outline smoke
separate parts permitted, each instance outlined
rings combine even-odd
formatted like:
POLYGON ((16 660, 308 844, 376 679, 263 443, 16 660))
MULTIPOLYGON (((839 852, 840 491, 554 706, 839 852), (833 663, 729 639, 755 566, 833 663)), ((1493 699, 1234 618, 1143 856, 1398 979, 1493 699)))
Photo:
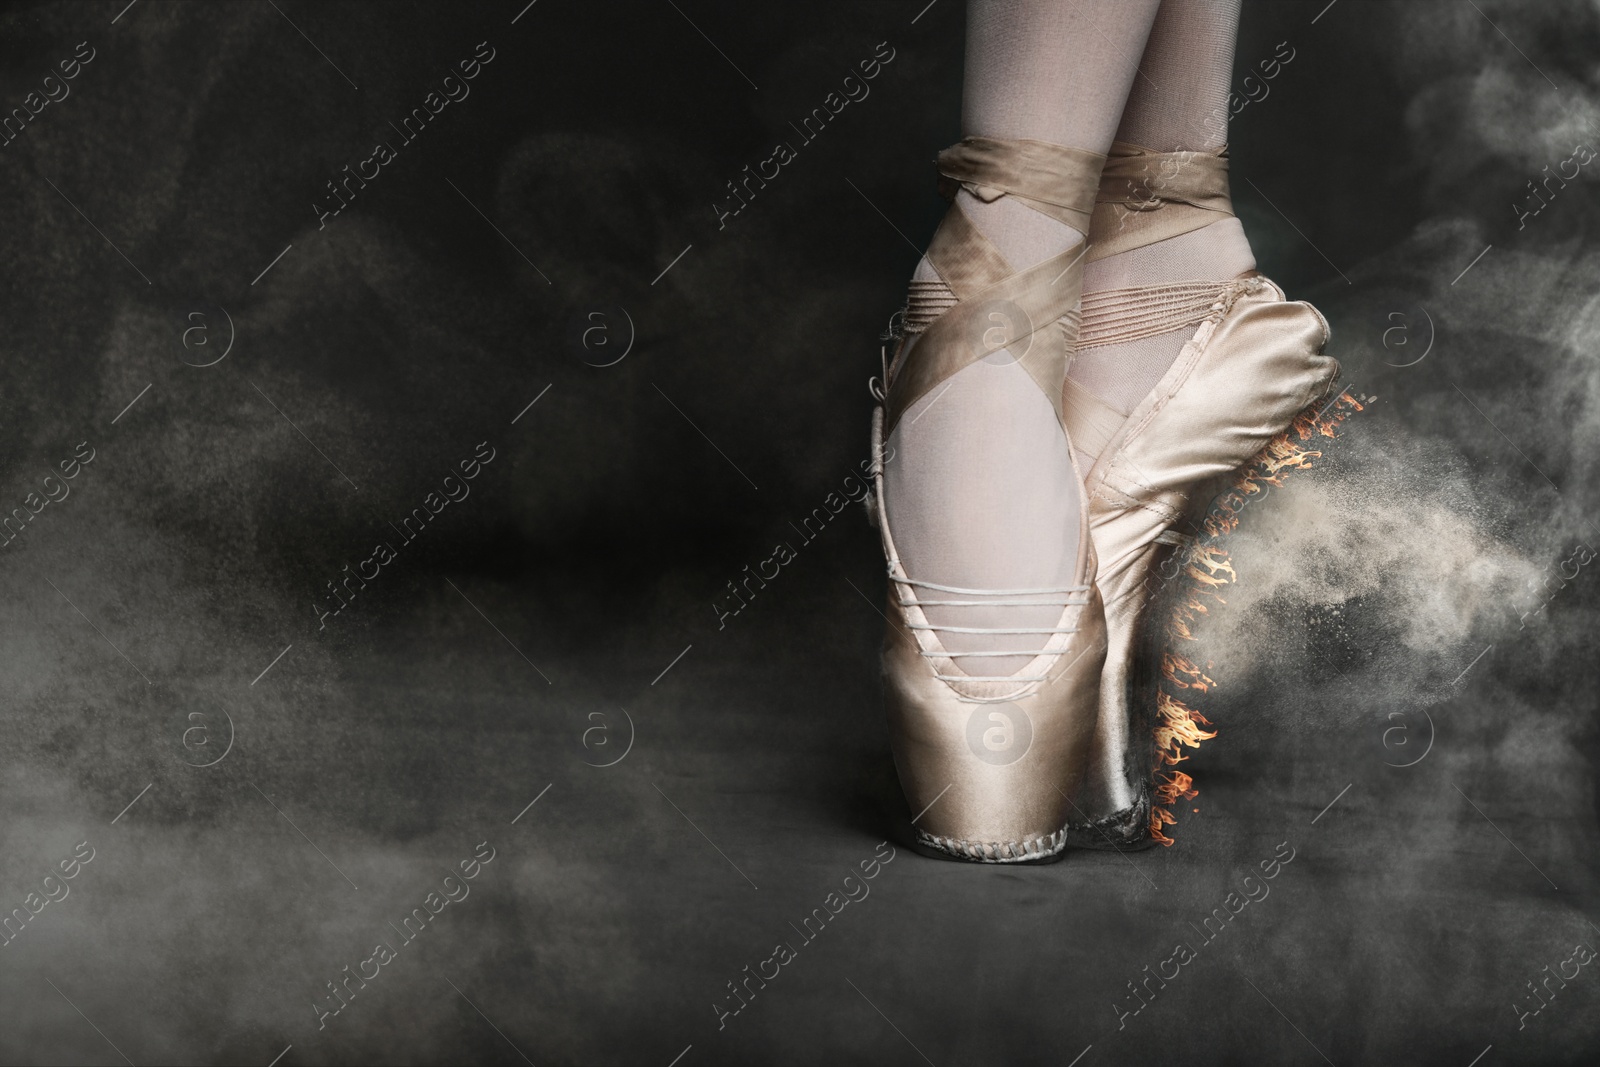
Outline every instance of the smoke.
MULTIPOLYGON (((1481 510, 1450 500, 1449 486, 1361 466, 1355 474, 1299 473, 1256 512, 1227 546, 1240 580, 1226 591, 1227 606, 1205 630, 1202 652, 1227 672, 1220 680, 1251 672, 1283 636, 1264 626, 1266 606, 1276 602, 1330 610, 1361 600, 1363 620, 1375 613, 1395 640, 1409 652, 1440 662, 1461 651, 1475 632, 1501 633, 1518 623, 1509 606, 1531 599, 1527 587, 1541 573, 1541 564, 1487 533, 1481 510)), ((1347 431, 1358 436, 1365 429, 1358 423, 1347 431)))
MULTIPOLYGON (((92 33, 99 53, 67 98, 40 113, 0 167, 0 456, 7 509, 86 438, 99 454, 3 555, 5 765, 0 768, 4 908, 20 904, 44 872, 86 838, 99 851, 0 959, 0 1060, 105 1058, 109 1051, 44 976, 137 1061, 489 1060, 512 1053, 475 1008, 527 1051, 530 1060, 886 1058, 900 1039, 816 1029, 855 994, 908 989, 879 1004, 939 1060, 1037 1053, 1051 1005, 1098 1003, 1138 937, 1155 936, 1124 856, 1002 875, 900 864, 868 939, 776 991, 741 1028, 764 1047, 716 1045, 708 1001, 792 905, 836 879, 832 855, 854 857, 902 814, 882 734, 874 664, 877 546, 865 524, 834 523, 796 563, 796 575, 718 637, 711 607, 725 578, 838 483, 865 451, 877 339, 943 206, 926 160, 960 134, 958 5, 762 10, 683 5, 754 90, 671 6, 285 7, 327 62, 270 6, 13 7, 0 17, 0 91, 8 107, 92 33), (311 204, 340 165, 479 39, 500 53, 433 132, 319 232, 311 204), (487 838, 502 856, 410 955, 320 1032, 309 1001, 399 920, 444 870, 487 838), (487 436, 504 456, 323 633, 312 606, 344 565, 487 436), (871 87, 723 231, 713 209, 727 182, 886 38, 899 53, 871 87), (572 349, 572 320, 598 306, 625 306, 638 330, 632 353, 601 369, 572 349), (641 731, 629 760, 608 771, 574 754, 592 710, 629 709, 641 731), (226 307, 239 328, 234 354, 214 368, 181 362, 193 301, 226 307), (198 721, 232 754, 203 771, 182 739, 198 721), (1017 937, 1017 915, 1049 926, 1071 907, 1074 939, 1017 937), (951 996, 943 977, 982 974, 984 996, 951 996), (992 946, 1009 943, 1026 965, 994 968, 992 946)), ((1220 734, 1189 762, 1207 805, 1226 798, 1229 822, 1180 824, 1162 863, 1140 868, 1172 895, 1170 922, 1215 903, 1207 879, 1310 804, 1296 832, 1356 774, 1349 736, 1377 743, 1389 708, 1433 708, 1450 698, 1442 766, 1566 887, 1584 885, 1592 836, 1594 570, 1551 584, 1589 526, 1600 481, 1600 258, 1593 191, 1600 160, 1529 211, 1529 184, 1593 141, 1600 16, 1591 4, 1252 5, 1241 60, 1288 37, 1300 56, 1236 125, 1236 194, 1263 269, 1325 312, 1351 388, 1379 397, 1315 466, 1251 508, 1228 544, 1239 578, 1200 631, 1220 734)), ((1273 944, 1348 943, 1352 967, 1290 956, 1282 974, 1341 973, 1449 943, 1438 1019, 1414 1024, 1414 979, 1321 988, 1341 1029, 1393 1060, 1396 1047, 1455 1049, 1501 977, 1483 961, 1545 946, 1553 904, 1455 936, 1481 914, 1468 892, 1437 908, 1437 886, 1461 879, 1460 850, 1491 876, 1523 863, 1445 786, 1384 809, 1369 775, 1314 830, 1351 814, 1401 827, 1381 884, 1322 873, 1321 908, 1300 914, 1287 892, 1273 944), (1416 895, 1404 946, 1383 944, 1371 901, 1416 895)), ((1205 982, 1217 1056, 1285 1058, 1236 1024, 1227 982, 1205 982)))

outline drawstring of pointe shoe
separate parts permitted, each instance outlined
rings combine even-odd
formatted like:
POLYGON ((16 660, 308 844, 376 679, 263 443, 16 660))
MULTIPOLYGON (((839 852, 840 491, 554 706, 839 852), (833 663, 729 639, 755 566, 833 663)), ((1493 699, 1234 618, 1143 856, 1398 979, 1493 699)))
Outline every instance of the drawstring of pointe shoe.
MULTIPOLYGON (((1044 587, 988 590, 951 586, 899 577, 893 572, 898 561, 890 561, 889 578, 903 589, 897 598, 900 606, 1042 606, 1065 607, 1086 604, 1091 586, 1044 587), (1020 599, 998 600, 988 599, 920 600, 915 592, 917 588, 968 596, 1039 597, 1055 595, 1064 599, 1020 599)), ((908 623, 907 629, 968 634, 1003 635, 1077 633, 1077 627, 966 627, 908 623)), ((1066 650, 1049 651, 1036 649, 959 652, 918 650, 922 657, 931 659, 979 656, 992 657, 1025 656, 1031 659, 1040 655, 1061 656, 1066 650)), ((1047 680, 1048 675, 1018 676, 949 675, 936 673, 935 677, 942 681, 1035 683, 1047 680)), ((1001 702, 1020 698, 1016 693, 991 700, 961 697, 965 702, 980 703, 1001 702)))

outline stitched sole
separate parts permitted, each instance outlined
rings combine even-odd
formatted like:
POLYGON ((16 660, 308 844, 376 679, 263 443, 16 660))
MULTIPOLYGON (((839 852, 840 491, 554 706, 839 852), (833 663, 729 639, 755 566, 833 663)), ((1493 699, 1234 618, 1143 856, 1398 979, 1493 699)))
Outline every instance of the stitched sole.
POLYGON ((1052 863, 1060 860, 1067 847, 1067 832, 1064 828, 1044 837, 1037 837, 1018 842, 976 842, 932 835, 920 830, 916 832, 916 851, 937 858, 979 863, 1024 865, 1052 863))

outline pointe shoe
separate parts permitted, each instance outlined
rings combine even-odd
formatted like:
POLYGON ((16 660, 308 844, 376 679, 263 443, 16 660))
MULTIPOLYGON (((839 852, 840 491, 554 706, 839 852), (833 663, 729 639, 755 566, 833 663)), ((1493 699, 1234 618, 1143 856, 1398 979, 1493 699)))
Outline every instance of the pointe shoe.
MULTIPOLYGON (((1280 288, 1256 272, 1226 282, 1185 282, 1095 293, 1083 299, 1080 349, 1152 336, 1187 326, 1196 328, 1165 375, 1129 413, 1116 410, 1068 379, 1064 393, 1065 423, 1078 447, 1099 457, 1087 478, 1093 540, 1101 562, 1095 583, 1105 603, 1108 648, 1101 683, 1093 766, 1068 834, 1073 847, 1132 849, 1154 844, 1151 822, 1154 749, 1150 730, 1157 700, 1155 665, 1160 639, 1146 609, 1163 581, 1156 573, 1167 553, 1191 541, 1192 510, 1208 503, 1207 489, 1251 460, 1304 410, 1322 402, 1339 371, 1338 361, 1322 352, 1330 333, 1324 317, 1307 302, 1288 302, 1280 288)), ((1092 261, 1195 230, 1233 214, 1228 194, 1226 153, 1161 153, 1118 142, 1104 170, 1090 235, 1092 261)))
MULTIPOLYGON (((958 371, 1002 349, 1010 350, 1061 416, 1061 396, 1081 286, 1082 243, 1028 270, 1015 271, 954 203, 926 252, 944 284, 923 295, 922 314, 929 320, 912 347, 904 336, 886 373, 873 423, 875 502, 889 576, 886 635, 882 661, 892 749, 921 850, 958 859, 991 863, 1048 862, 1064 850, 1069 810, 1089 768, 1104 647, 1104 615, 1094 586, 1095 562, 1087 500, 1080 497, 1082 523, 1073 584, 1051 589, 979 590, 932 584, 909 575, 898 556, 885 503, 882 467, 885 442, 906 409, 958 371), (979 595, 1014 595, 1063 609, 1043 648, 1012 653, 1031 657, 1022 668, 1007 676, 970 675, 960 668, 966 653, 951 651, 923 607, 982 603, 961 598, 979 595)), ((942 194, 953 200, 958 186, 986 201, 1010 194, 1081 232, 1087 225, 1103 156, 1041 142, 969 138, 938 155, 942 194)), ((966 633, 1040 633, 1036 630, 970 629, 966 633)))

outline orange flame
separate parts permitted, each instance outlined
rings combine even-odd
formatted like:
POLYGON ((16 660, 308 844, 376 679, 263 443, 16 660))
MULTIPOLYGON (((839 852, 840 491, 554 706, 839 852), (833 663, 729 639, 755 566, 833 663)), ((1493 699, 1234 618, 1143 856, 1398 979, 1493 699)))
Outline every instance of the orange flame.
MULTIPOLYGON (((1340 395, 1329 409, 1314 415, 1303 412, 1291 426, 1290 432, 1294 432, 1302 440, 1308 439, 1313 433, 1330 438, 1337 438, 1337 428, 1351 413, 1365 411, 1365 405, 1346 391, 1340 395)), ((1368 403, 1378 398, 1366 398, 1368 403)))
POLYGON ((1169 847, 1175 843, 1174 839, 1165 835, 1161 828, 1166 825, 1173 825, 1176 821, 1175 817, 1164 808, 1159 806, 1153 806, 1150 827, 1150 832, 1153 839, 1165 847, 1169 847))
POLYGON ((1163 656, 1162 674, 1177 688, 1208 692, 1216 683, 1203 673, 1200 668, 1187 658, 1166 652, 1163 656))
MULTIPOLYGON (((1297 445, 1314 437, 1338 438, 1338 426, 1354 412, 1364 411, 1373 398, 1357 399, 1346 390, 1320 410, 1305 409, 1285 432, 1272 439, 1236 477, 1229 491, 1245 499, 1262 491, 1263 486, 1281 487, 1290 471, 1311 469, 1324 453, 1297 445)), ((1217 542, 1239 526, 1239 507, 1214 508, 1203 522, 1204 537, 1191 548, 1180 577, 1181 585, 1166 625, 1168 641, 1196 639, 1193 629, 1199 617, 1210 613, 1204 597, 1227 603, 1217 590, 1239 580, 1228 553, 1217 542)), ((1188 758, 1183 748, 1195 749, 1218 732, 1201 728, 1213 725, 1202 713, 1177 699, 1168 689, 1209 694, 1217 684, 1189 659, 1168 651, 1162 657, 1162 687, 1158 689, 1154 741, 1159 764, 1172 767, 1188 758)), ((1181 799, 1191 799, 1199 795, 1190 775, 1174 770, 1156 774, 1149 830, 1153 840, 1167 847, 1176 842, 1162 831, 1177 822, 1171 810, 1181 799)))
POLYGON ((1198 795, 1198 790, 1192 788, 1192 778, 1183 772, 1175 771, 1165 775, 1165 781, 1159 781, 1155 788, 1155 794, 1162 803, 1169 805, 1175 804, 1179 798, 1191 799, 1198 795))
POLYGON ((1201 725, 1212 725, 1200 712, 1173 698, 1163 690, 1158 690, 1158 723, 1153 730, 1158 758, 1169 765, 1174 765, 1187 758, 1180 746, 1197 749, 1202 741, 1216 737, 1216 732, 1203 730, 1201 725))
POLYGON ((1191 627, 1197 616, 1209 614, 1209 608, 1200 598, 1207 595, 1221 603, 1227 602, 1214 590, 1235 580, 1236 575, 1226 551, 1215 545, 1200 543, 1191 550, 1190 561, 1182 573, 1191 580, 1190 586, 1183 590, 1169 624, 1170 632, 1185 640, 1195 640, 1191 627))

